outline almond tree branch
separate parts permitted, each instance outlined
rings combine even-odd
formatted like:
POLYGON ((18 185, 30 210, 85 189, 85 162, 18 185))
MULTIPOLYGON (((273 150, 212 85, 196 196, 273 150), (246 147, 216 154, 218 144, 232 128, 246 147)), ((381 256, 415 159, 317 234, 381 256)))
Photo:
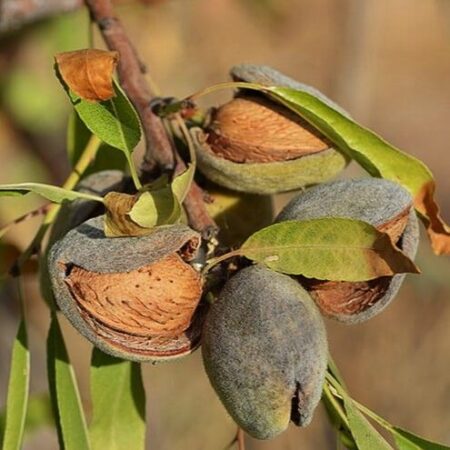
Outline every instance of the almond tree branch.
POLYGON ((146 68, 139 60, 136 51, 119 19, 115 16, 111 0, 84 0, 90 12, 92 20, 96 23, 109 49, 117 51, 120 56, 118 67, 118 73, 122 86, 137 110, 141 119, 146 142, 145 165, 144 169, 154 169, 155 162, 162 171, 172 170, 174 166, 173 150, 161 120, 152 111, 149 105, 153 95, 145 78, 146 68))
MULTIPOLYGON (((185 164, 173 149, 168 135, 160 118, 154 114, 150 107, 150 102, 154 96, 145 79, 146 68, 140 61, 133 45, 129 39, 119 19, 116 17, 110 0, 84 0, 93 20, 97 25, 109 49, 117 51, 120 56, 118 66, 118 73, 122 86, 135 106, 141 119, 146 140, 146 151, 142 168, 143 172, 153 172, 156 166, 163 171, 174 170, 176 161, 179 170, 185 164)), ((194 181, 184 203, 191 227, 200 232, 205 239, 210 239, 217 233, 217 226, 207 212, 203 196, 203 192, 194 181)))
POLYGON ((55 15, 72 11, 82 6, 84 0, 0 0, 0 34, 10 32, 29 24, 55 15))

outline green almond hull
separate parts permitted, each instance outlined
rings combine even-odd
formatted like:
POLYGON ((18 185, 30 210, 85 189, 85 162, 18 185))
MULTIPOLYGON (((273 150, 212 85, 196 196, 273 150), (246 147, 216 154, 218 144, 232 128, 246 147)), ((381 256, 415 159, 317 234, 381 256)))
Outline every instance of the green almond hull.
MULTIPOLYGON (((322 152, 288 161, 261 163, 236 163, 216 156, 207 149, 206 144, 201 144, 201 135, 199 139, 195 139, 198 168, 207 178, 217 184, 232 190, 258 194, 273 194, 300 189, 310 185, 324 182, 333 178, 347 166, 348 160, 343 154, 332 148, 326 150, 322 152)), ((200 129, 194 133, 201 133, 200 129)))
POLYGON ((239 426, 256 439, 271 439, 284 431, 292 419, 297 426, 307 426, 311 421, 316 407, 320 400, 326 371, 328 351, 325 327, 319 312, 310 296, 296 281, 287 276, 256 265, 242 269, 227 282, 217 300, 211 305, 204 324, 202 340, 202 355, 207 374, 212 385, 228 412, 239 426))

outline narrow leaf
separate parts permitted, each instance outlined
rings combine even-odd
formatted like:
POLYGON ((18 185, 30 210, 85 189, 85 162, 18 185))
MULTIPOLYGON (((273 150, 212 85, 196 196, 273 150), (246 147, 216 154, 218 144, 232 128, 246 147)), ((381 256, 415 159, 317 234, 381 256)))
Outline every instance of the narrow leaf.
POLYGON ((277 223, 256 232, 241 247, 240 252, 248 258, 263 264, 276 271, 319 279, 337 281, 363 281, 404 272, 419 273, 414 263, 395 246, 387 234, 379 232, 375 227, 362 221, 343 218, 323 218, 303 221, 288 221, 277 223))
POLYGON ((39 195, 55 203, 61 203, 64 201, 72 201, 80 198, 102 202, 102 198, 97 196, 70 190, 55 186, 39 183, 20 183, 16 184, 12 184, 0 185, 0 196, 21 196, 31 192, 39 195))
POLYGON ((189 164, 187 169, 181 174, 176 177, 175 178, 172 183, 172 189, 175 196, 177 197, 180 204, 183 202, 186 196, 189 191, 191 185, 194 178, 195 170, 195 164, 189 164))
POLYGON ((396 445, 399 450, 450 450, 450 447, 444 445, 429 441, 410 432, 397 427, 393 427, 392 432, 396 445))
POLYGON ((392 448, 378 432, 358 410, 354 405, 351 399, 347 395, 344 398, 344 404, 350 428, 359 450, 388 450, 392 448))
POLYGON ((419 160, 401 151, 388 143, 371 131, 361 126, 320 99, 305 91, 279 87, 266 88, 274 98, 300 115, 336 144, 338 148, 354 159, 372 175, 382 177, 397 182, 409 190, 413 197, 416 210, 420 213, 425 224, 434 250, 438 254, 450 254, 450 227, 440 218, 439 209, 434 199, 435 182, 429 169, 419 160))
POLYGON ((6 409, 6 416, 3 439, 2 450, 20 450, 22 446, 23 435, 28 402, 30 369, 30 355, 28 347, 26 326, 24 318, 20 323, 15 341, 13 347, 6 409))
POLYGON ((53 312, 51 321, 47 343, 47 359, 49 387, 55 419, 61 448, 67 450, 89 450, 90 448, 86 423, 79 394, 74 372, 68 356, 63 337, 56 315, 53 312))
MULTIPOLYGON (((29 398, 25 422, 24 433, 24 440, 35 431, 43 427, 53 425, 53 415, 49 396, 47 394, 33 395, 29 398)), ((6 410, 0 411, 0 446, 2 446, 2 438, 4 434, 6 419, 6 410)))
POLYGON ((100 101, 107 100, 114 96, 114 92, 112 84, 113 80, 113 75, 118 59, 118 53, 114 51, 109 51, 94 49, 79 50, 61 53, 55 55, 55 60, 60 74, 68 87, 81 98, 92 101, 100 101))
POLYGON ((119 359, 105 354, 99 350, 94 348, 92 356, 91 369, 91 392, 93 411, 92 422, 90 426, 90 434, 93 450, 137 450, 145 448, 145 393, 142 381, 140 365, 136 363, 119 359))

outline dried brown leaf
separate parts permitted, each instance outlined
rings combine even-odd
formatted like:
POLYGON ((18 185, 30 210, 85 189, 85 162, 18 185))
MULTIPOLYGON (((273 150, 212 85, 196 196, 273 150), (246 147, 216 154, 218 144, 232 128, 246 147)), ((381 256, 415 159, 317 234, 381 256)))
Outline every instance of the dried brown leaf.
POLYGON ((68 52, 60 53, 55 55, 55 59, 59 72, 67 86, 76 94, 83 99, 93 101, 102 101, 107 100, 114 96, 113 83, 113 75, 118 59, 118 53, 114 51, 109 51, 94 49, 84 49, 68 52))
POLYGON ((431 242, 432 248, 437 255, 450 255, 450 228, 444 221, 440 215, 439 208, 434 198, 435 188, 435 182, 432 180, 423 185, 423 186, 414 199, 414 204, 416 209, 421 215, 431 242))

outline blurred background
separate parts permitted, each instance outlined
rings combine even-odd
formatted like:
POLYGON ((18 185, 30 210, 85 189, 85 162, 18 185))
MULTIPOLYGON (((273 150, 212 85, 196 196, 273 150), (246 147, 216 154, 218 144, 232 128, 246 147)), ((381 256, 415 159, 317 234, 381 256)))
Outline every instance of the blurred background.
MULTIPOLYGON (((437 195, 444 217, 450 221, 450 0, 184 0, 118 1, 115 8, 162 94, 181 98, 209 84, 227 80, 228 69, 235 63, 245 62, 269 64, 292 77, 317 87, 348 110, 358 121, 376 131, 393 144, 424 161, 434 173, 438 187, 437 195)), ((331 351, 354 397, 393 423, 450 445, 450 258, 433 256, 424 236, 417 260, 423 275, 409 276, 395 302, 383 313, 367 323, 349 327, 327 321, 331 351)), ((52 70, 54 53, 88 47, 89 17, 78 1, 23 2, 3 0, 0 18, 0 183, 31 181, 62 183, 69 171, 64 144, 69 104, 52 70), (19 27, 21 6, 45 5, 74 11, 49 18, 44 8, 41 19, 19 27)), ((218 401, 204 373, 199 352, 183 360, 159 366, 143 365, 148 399, 148 448, 158 450, 222 450, 232 441, 236 428, 218 401)), ((34 396, 46 392, 45 343, 50 314, 40 297, 37 276, 26 276, 26 301, 32 357, 31 389, 34 396)), ((261 442, 247 438, 247 450, 335 449, 334 435, 321 406, 311 426, 305 429, 291 428, 273 441, 261 442)), ((0 406, 5 404, 11 346, 18 322, 19 310, 10 281, 0 283, 0 406)), ((79 381, 83 401, 89 414, 89 345, 64 321, 65 337, 79 381)), ((43 203, 37 197, 2 199, 0 203, 0 227, 43 203)), ((16 226, 3 240, 21 250, 27 246, 39 224, 38 218, 16 226)), ((57 449, 57 440, 50 426, 30 432, 24 449, 57 449)), ((342 176, 364 175, 353 163, 342 176)), ((206 99, 211 106, 229 97, 227 93, 206 99)), ((104 47, 100 36, 94 31, 95 46, 104 47)), ((278 210, 286 200, 286 196, 275 199, 278 210)), ((49 414, 45 407, 36 414, 49 414)))

